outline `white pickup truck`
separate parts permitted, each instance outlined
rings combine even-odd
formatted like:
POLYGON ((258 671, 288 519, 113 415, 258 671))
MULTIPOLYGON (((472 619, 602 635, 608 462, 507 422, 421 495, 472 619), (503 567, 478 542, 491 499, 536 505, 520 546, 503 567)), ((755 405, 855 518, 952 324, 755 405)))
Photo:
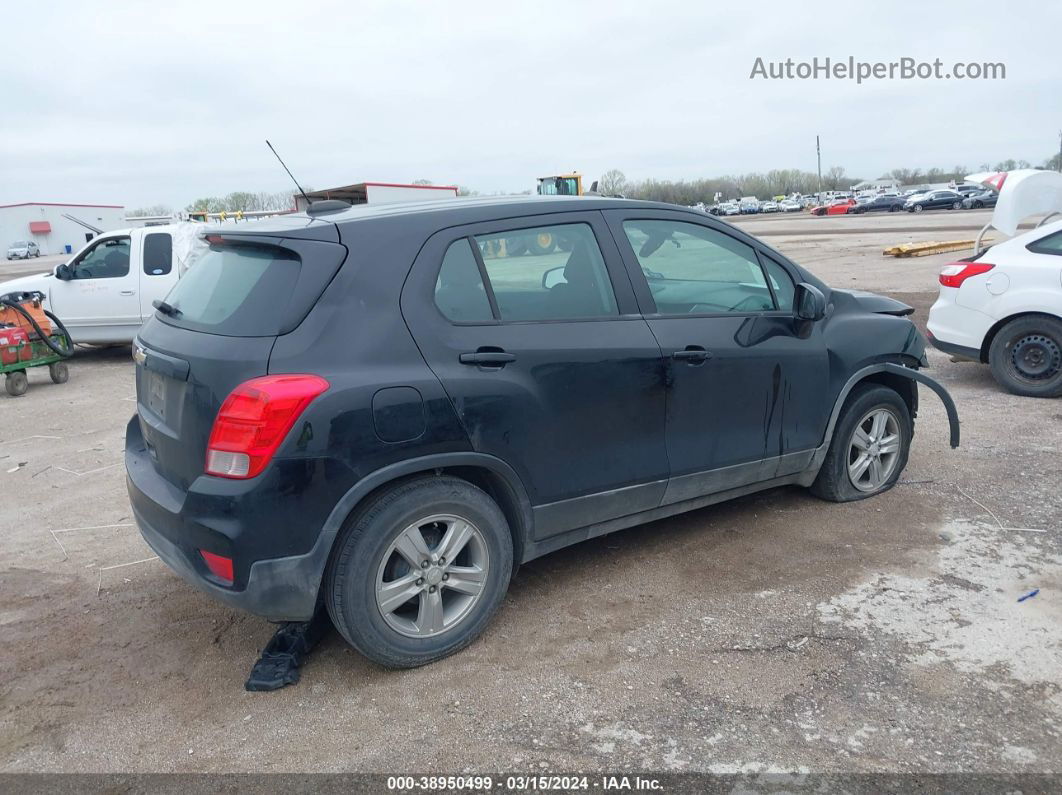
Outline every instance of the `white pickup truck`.
POLYGON ((22 277, 0 284, 0 296, 10 293, 38 291, 44 294, 46 306, 63 321, 75 343, 107 344, 131 342, 140 326, 154 312, 152 301, 165 298, 184 270, 183 263, 201 226, 190 223, 168 225, 113 231, 100 234, 72 256, 68 262, 56 266, 52 272, 22 277))

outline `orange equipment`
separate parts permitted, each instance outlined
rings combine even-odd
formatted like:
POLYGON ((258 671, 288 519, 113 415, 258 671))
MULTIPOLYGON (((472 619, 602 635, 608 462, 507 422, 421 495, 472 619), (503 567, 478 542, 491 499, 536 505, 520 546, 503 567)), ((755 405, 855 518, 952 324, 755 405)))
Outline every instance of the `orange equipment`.
POLYGON ((37 331, 26 315, 30 316, 45 336, 50 336, 52 332, 52 325, 44 310, 40 293, 34 293, 16 303, 24 310, 25 314, 4 303, 0 303, 0 327, 13 326, 23 328, 26 334, 33 338, 38 336, 37 331))

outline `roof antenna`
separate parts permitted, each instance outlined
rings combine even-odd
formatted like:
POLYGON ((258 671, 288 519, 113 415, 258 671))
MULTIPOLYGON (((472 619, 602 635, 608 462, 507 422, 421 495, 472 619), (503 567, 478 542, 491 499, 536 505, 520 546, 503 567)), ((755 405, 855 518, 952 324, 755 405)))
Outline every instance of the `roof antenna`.
POLYGON ((311 203, 310 200, 303 189, 274 148, 272 144, 266 138, 267 145, 276 157, 293 182, 308 205, 311 203))

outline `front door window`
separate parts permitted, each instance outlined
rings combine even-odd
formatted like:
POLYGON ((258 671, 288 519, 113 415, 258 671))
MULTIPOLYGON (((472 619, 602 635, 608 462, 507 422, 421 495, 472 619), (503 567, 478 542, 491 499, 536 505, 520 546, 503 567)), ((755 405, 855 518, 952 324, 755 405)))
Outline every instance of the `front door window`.
POLYGON ((73 277, 77 279, 94 279, 119 278, 129 274, 131 241, 128 236, 103 239, 87 251, 82 254, 72 263, 73 277))

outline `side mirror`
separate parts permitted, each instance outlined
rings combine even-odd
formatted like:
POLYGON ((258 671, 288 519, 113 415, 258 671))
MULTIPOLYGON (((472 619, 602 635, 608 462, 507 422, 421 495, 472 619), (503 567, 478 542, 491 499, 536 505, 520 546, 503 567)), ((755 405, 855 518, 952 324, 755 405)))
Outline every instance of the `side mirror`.
POLYGON ((55 272, 55 278, 65 281, 73 280, 73 271, 67 263, 56 265, 55 272))
POLYGON ((825 316, 826 308, 826 299, 821 290, 809 283, 801 283, 796 286, 796 317, 805 320, 816 321, 820 320, 825 316))
POLYGON ((544 272, 542 278, 542 287, 547 290, 559 284, 567 283, 563 273, 566 266, 557 266, 544 272))

